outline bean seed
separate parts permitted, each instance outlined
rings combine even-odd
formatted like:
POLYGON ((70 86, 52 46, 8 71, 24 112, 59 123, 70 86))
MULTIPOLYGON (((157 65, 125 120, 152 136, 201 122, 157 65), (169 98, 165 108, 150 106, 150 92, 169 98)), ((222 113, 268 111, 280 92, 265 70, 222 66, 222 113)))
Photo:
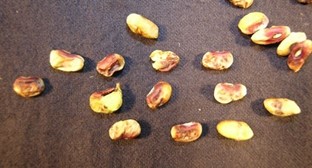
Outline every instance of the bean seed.
POLYGON ((251 139, 254 135, 253 131, 252 130, 248 124, 246 122, 233 120, 223 120, 217 124, 217 129, 218 133, 227 138, 232 139, 238 141, 242 141, 251 139))
POLYGON ((79 55, 73 54, 65 50, 52 50, 50 53, 50 65, 54 68, 61 71, 68 72, 74 72, 78 71, 82 69, 84 65, 84 59, 83 57, 79 55))
POLYGON ((269 22, 269 20, 267 16, 263 13, 259 12, 252 12, 246 15, 240 20, 238 24, 238 28, 240 29, 243 34, 250 35, 261 29, 262 29, 266 28, 269 22))
POLYGON ((178 142, 191 142, 196 140, 201 136, 202 132, 202 126, 200 123, 196 122, 189 122, 187 123, 175 125, 171 128, 171 136, 173 139, 174 140, 178 142))
POLYGON ((291 32, 289 27, 287 26, 272 26, 272 27, 264 29, 262 29, 256 32, 252 35, 251 39, 254 43, 262 45, 267 45, 276 43, 280 42, 286 38, 290 33, 291 32))
POLYGON ((248 8, 253 4, 253 0, 230 0, 231 3, 236 6, 242 8, 248 8))
POLYGON ((174 53, 175 52, 169 51, 155 50, 150 54, 150 58, 153 62, 152 66, 153 66, 154 69, 162 72, 166 72, 169 71, 178 65, 180 59, 179 56, 174 53))
POLYGON ((241 84, 224 83, 220 83, 216 85, 214 91, 214 97, 219 103, 223 104, 227 104, 233 101, 236 101, 243 98, 247 93, 247 87, 241 84))
POLYGON ((95 92, 92 94, 91 95, 89 99, 90 103, 90 106, 93 111, 99 113, 103 113, 107 114, 112 113, 116 111, 121 107, 123 102, 122 97, 122 91, 119 83, 117 83, 115 88, 111 88, 101 91, 95 92))
POLYGON ((303 32, 291 32, 288 37, 285 38, 279 45, 277 49, 277 54, 280 56, 287 56, 289 55, 291 46, 296 43, 301 42, 306 40, 307 38, 306 34, 303 32))
POLYGON ((97 63, 97 67, 96 68, 98 73, 99 73, 106 77, 111 77, 115 72, 120 71, 124 68, 125 62, 124 58, 120 55, 116 53, 112 53, 114 54, 110 54, 105 57, 100 61, 97 63))
POLYGON ((150 20, 141 15, 134 13, 133 13, 129 15, 128 16, 126 20, 128 26, 133 33, 141 35, 146 38, 156 39, 158 38, 159 30, 158 26, 150 20))
POLYGON ((214 52, 209 52, 205 53, 202 59, 202 65, 206 68, 217 70, 221 70, 228 69, 233 63, 234 59, 232 54, 228 51, 212 51, 214 52))
POLYGON ((146 98, 147 105, 152 109, 156 109, 156 108, 161 106, 168 102, 171 96, 172 92, 172 88, 170 84, 164 81, 159 81, 157 84, 156 83, 147 95, 146 98))
POLYGON ((38 77, 30 76, 24 77, 26 76, 19 76, 14 82, 13 86, 13 90, 19 95, 25 97, 31 97, 36 96, 40 94, 44 91, 45 87, 44 81, 40 78, 38 77))
POLYGON ((285 117, 298 114, 301 113, 301 109, 300 108, 295 101, 285 98, 269 98, 264 100, 264 107, 265 107, 267 111, 276 116, 283 117, 285 117))
POLYGON ((109 131, 109 135, 112 140, 126 139, 133 139, 140 135, 141 131, 141 127, 139 123, 136 120, 132 119, 128 119, 126 120, 122 120, 115 123, 110 127, 109 131))
POLYGON ((291 48, 291 51, 289 56, 288 57, 287 63, 289 68, 295 72, 297 72, 301 69, 305 62, 307 58, 311 55, 312 51, 312 41, 310 40, 305 40, 305 41, 298 43, 294 44, 291 48))

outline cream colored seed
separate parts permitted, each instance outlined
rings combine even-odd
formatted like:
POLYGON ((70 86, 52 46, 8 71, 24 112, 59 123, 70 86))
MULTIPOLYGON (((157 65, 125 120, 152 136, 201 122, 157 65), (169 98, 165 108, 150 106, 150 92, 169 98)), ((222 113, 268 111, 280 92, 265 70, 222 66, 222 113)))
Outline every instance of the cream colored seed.
POLYGON ((169 71, 178 65, 180 59, 179 56, 174 53, 175 52, 169 51, 155 50, 150 54, 150 58, 153 62, 152 65, 154 69, 163 72, 165 72, 169 71))
POLYGON ((129 119, 125 120, 119 121, 115 123, 110 127, 109 131, 109 135, 112 140, 127 139, 131 139, 135 138, 140 135, 141 131, 141 127, 139 123, 136 120, 132 119, 129 119))
POLYGON ((227 69, 232 65, 234 60, 233 56, 230 52, 226 51, 212 51, 214 52, 209 52, 205 53, 202 59, 202 65, 206 68, 217 70, 222 70, 227 69))
POLYGON ((82 69, 84 65, 84 58, 79 55, 73 54, 65 50, 52 50, 50 53, 50 65, 54 68, 61 71, 68 72, 74 72, 78 71, 82 69))
POLYGON ((254 135, 254 134, 252 130, 248 124, 242 121, 230 120, 223 120, 217 124, 217 129, 218 133, 227 138, 232 139, 238 141, 242 141, 251 139, 254 135))
POLYGON ((107 114, 112 113, 116 111, 121 107, 123 102, 122 95, 122 91, 119 83, 117 83, 115 88, 110 88, 102 91, 96 92, 95 92, 90 96, 89 100, 91 109, 95 112, 99 113, 103 113, 107 114))
POLYGON ((291 32, 288 37, 285 38, 279 45, 277 49, 277 54, 280 56, 288 56, 290 52, 291 46, 296 43, 301 42, 306 40, 307 38, 306 34, 303 32, 291 32))
POLYGON ((248 8, 253 4, 253 0, 230 0, 231 3, 236 6, 242 8, 248 8))
POLYGON ((301 113, 301 109, 300 108, 295 101, 285 98, 269 98, 264 100, 264 107, 265 107, 267 111, 276 116, 283 117, 285 117, 295 115, 301 113))
POLYGON ((141 35, 146 38, 156 39, 158 38, 159 30, 158 26, 150 20, 141 15, 134 13, 131 14, 127 16, 126 22, 128 26, 133 33, 141 35))
POLYGON ((241 99, 246 96, 247 92, 247 87, 241 84, 224 83, 220 83, 216 85, 214 91, 214 97, 219 103, 223 104, 227 104, 233 101, 236 101, 241 99))
POLYGON ((267 16, 263 13, 259 12, 252 12, 246 15, 241 19, 240 20, 238 24, 238 28, 240 29, 243 34, 250 35, 261 29, 262 29, 266 28, 269 22, 269 20, 267 16))

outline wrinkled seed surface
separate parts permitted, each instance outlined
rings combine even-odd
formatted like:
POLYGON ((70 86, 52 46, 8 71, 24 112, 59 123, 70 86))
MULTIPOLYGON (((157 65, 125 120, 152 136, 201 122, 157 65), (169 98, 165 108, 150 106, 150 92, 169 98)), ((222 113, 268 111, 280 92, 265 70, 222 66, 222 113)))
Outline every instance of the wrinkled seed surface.
POLYGON ((230 52, 226 51, 212 51, 214 52, 209 52, 205 53, 202 59, 202 65, 206 68, 217 70, 222 70, 227 69, 233 64, 234 60, 233 56, 230 52))
POLYGON ((162 72, 166 72, 171 70, 178 65, 178 64, 180 60, 179 56, 174 53, 175 52, 169 51, 155 50, 150 54, 150 58, 153 62, 152 65, 154 69, 162 72))
POLYGON ((125 64, 125 60, 124 57, 116 53, 114 53, 106 56, 100 61, 97 64, 96 68, 97 72, 101 74, 106 77, 111 77, 115 72, 120 71, 124 68, 125 64))
POLYGON ((172 137, 174 141, 181 142, 191 142, 196 140, 201 136, 202 132, 202 126, 200 123, 196 122, 189 122, 187 123, 175 125, 171 128, 171 137, 172 137))
POLYGON ((38 77, 30 76, 24 77, 26 76, 21 76, 15 79, 13 86, 13 90, 19 95, 25 97, 31 97, 36 96, 40 94, 44 91, 45 87, 44 81, 40 78, 38 77))
POLYGON ((139 123, 136 120, 132 119, 128 119, 126 120, 122 120, 115 123, 110 127, 109 132, 109 136, 112 140, 127 139, 131 139, 135 138, 140 135, 141 131, 141 127, 139 123))
POLYGON ((163 105, 168 102, 170 98, 172 93, 172 89, 171 85, 167 82, 163 81, 159 81, 159 82, 155 84, 148 94, 147 93, 146 100, 147 104, 151 109, 155 109, 163 105))
POLYGON ((107 114, 112 113, 116 111, 122 106, 123 100, 122 95, 122 91, 119 83, 117 83, 115 88, 111 88, 101 91, 95 92, 92 94, 91 95, 89 99, 90 106, 93 111, 99 113, 103 113, 107 114))

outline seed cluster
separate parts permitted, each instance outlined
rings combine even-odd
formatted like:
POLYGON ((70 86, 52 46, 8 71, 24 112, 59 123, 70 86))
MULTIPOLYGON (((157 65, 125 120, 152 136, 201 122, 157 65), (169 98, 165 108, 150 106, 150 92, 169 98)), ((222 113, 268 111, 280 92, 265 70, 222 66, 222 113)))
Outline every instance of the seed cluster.
MULTIPOLYGON (((268 16, 260 12, 253 12, 246 15, 239 21, 238 26, 243 34, 252 35, 251 39, 254 43, 262 45, 267 45, 281 42, 277 50, 277 54, 281 56, 288 56, 288 67, 297 73, 300 69, 312 51, 312 41, 307 39, 305 33, 301 32, 292 32, 288 26, 274 26, 266 28, 269 22, 268 16)), ((95 92, 90 95, 89 102, 90 108, 97 113, 109 114, 118 111, 123 103, 123 96, 121 84, 117 83, 115 87, 95 92)), ((50 54, 50 65, 55 69, 66 72, 75 72, 81 70, 84 65, 84 58, 79 55, 71 53, 65 50, 52 50, 50 54)), ((239 141, 247 140, 251 139, 254 135, 253 131, 247 123, 243 121, 231 120, 223 120, 218 123, 216 128, 219 134, 227 138, 239 141)), ((215 100, 221 104, 225 104, 242 99, 247 95, 247 88, 242 83, 234 84, 225 82, 215 85, 214 96, 215 100)), ((132 13, 127 17, 126 22, 131 31, 146 38, 157 39, 158 37, 159 29, 157 25, 143 16, 138 14, 132 13)), ((284 117, 298 114, 302 111, 295 101, 285 98, 267 98, 263 103, 268 112, 275 116, 284 117)), ((192 142, 200 138, 202 134, 202 123, 193 121, 172 126, 170 133, 173 140, 179 142, 192 142)), ((141 125, 134 119, 129 119, 116 122, 109 128, 109 136, 112 140, 127 139, 132 139, 138 137, 141 132, 141 125)), ((154 110, 163 106, 170 100, 173 90, 170 84, 165 81, 158 81, 146 96, 146 103, 148 107, 154 110)), ((230 51, 210 51, 203 55, 201 64, 206 68, 214 70, 222 70, 229 69, 235 59, 230 51)), ((29 77, 19 77, 14 81, 13 88, 16 93, 24 97, 29 97, 36 96, 44 91, 44 83, 41 78, 31 76, 29 77)), ((165 72, 172 71, 179 63, 180 57, 172 51, 155 50, 150 55, 150 59, 153 61, 152 66, 156 71, 165 72)), ((97 63, 96 69, 98 73, 106 77, 113 77, 116 71, 121 71, 124 67, 126 63, 124 57, 116 53, 113 53, 106 56, 97 63)), ((247 9, 253 2, 252 0, 247 1, 231 0, 233 4, 247 9)))
POLYGON ((251 12, 243 17, 239 22, 238 27, 242 33, 248 35, 252 35, 251 39, 255 44, 264 45, 268 45, 273 44, 280 43, 277 49, 277 55, 282 56, 288 56, 287 64, 289 68, 295 72, 297 72, 301 69, 307 58, 311 55, 312 51, 312 44, 311 40, 307 39, 305 32, 291 32, 291 29, 287 26, 273 26, 269 28, 266 28, 269 22, 268 17, 264 13, 258 12, 251 12))

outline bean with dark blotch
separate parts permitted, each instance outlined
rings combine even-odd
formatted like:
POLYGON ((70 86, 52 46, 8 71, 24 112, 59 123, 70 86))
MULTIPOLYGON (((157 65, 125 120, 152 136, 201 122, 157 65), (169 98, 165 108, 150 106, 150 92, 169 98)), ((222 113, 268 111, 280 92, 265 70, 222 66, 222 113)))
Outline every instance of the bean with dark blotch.
POLYGON ((45 87, 44 81, 41 78, 33 76, 29 76, 25 77, 26 76, 19 76, 14 82, 13 86, 13 90, 19 95, 25 97, 31 97, 36 96, 40 94, 44 91, 45 87))
POLYGON ((206 68, 217 70, 221 70, 228 69, 233 63, 234 59, 232 54, 228 51, 211 51, 213 52, 209 52, 205 53, 202 59, 202 65, 206 68))
POLYGON ((285 98, 266 98, 263 103, 266 110, 275 116, 284 117, 295 115, 301 113, 301 109, 300 108, 295 101, 285 98))
POLYGON ((220 83, 216 85, 214 91, 214 97, 219 103, 223 104, 227 104, 233 101, 234 101, 244 98, 247 93, 247 87, 242 84, 223 83, 222 83, 220 83))
POLYGON ((289 27, 287 26, 272 26, 272 27, 264 29, 262 29, 258 31, 252 35, 251 39, 254 43, 262 45, 267 45, 271 44, 278 43, 285 39, 290 33, 291 32, 289 27))
POLYGON ((125 59, 120 55, 116 53, 112 53, 114 54, 110 54, 105 57, 100 61, 97 64, 96 69, 98 72, 99 73, 106 77, 111 77, 114 73, 123 69, 125 64, 125 59))
POLYGON ((297 72, 301 69, 305 62, 311 54, 312 52, 312 41, 310 40, 305 40, 305 41, 298 43, 294 44, 291 48, 291 51, 289 56, 288 57, 287 63, 289 68, 295 72, 297 72))
POLYGON ((172 88, 170 84, 164 81, 161 81, 154 85, 150 92, 147 94, 146 99, 147 105, 152 109, 156 109, 156 108, 161 106, 168 102, 171 96, 172 92, 172 88))
POLYGON ((173 139, 174 140, 178 142, 191 142, 196 140, 201 136, 202 132, 202 126, 200 123, 196 122, 187 122, 189 123, 180 124, 176 125, 171 128, 171 136, 173 139))

